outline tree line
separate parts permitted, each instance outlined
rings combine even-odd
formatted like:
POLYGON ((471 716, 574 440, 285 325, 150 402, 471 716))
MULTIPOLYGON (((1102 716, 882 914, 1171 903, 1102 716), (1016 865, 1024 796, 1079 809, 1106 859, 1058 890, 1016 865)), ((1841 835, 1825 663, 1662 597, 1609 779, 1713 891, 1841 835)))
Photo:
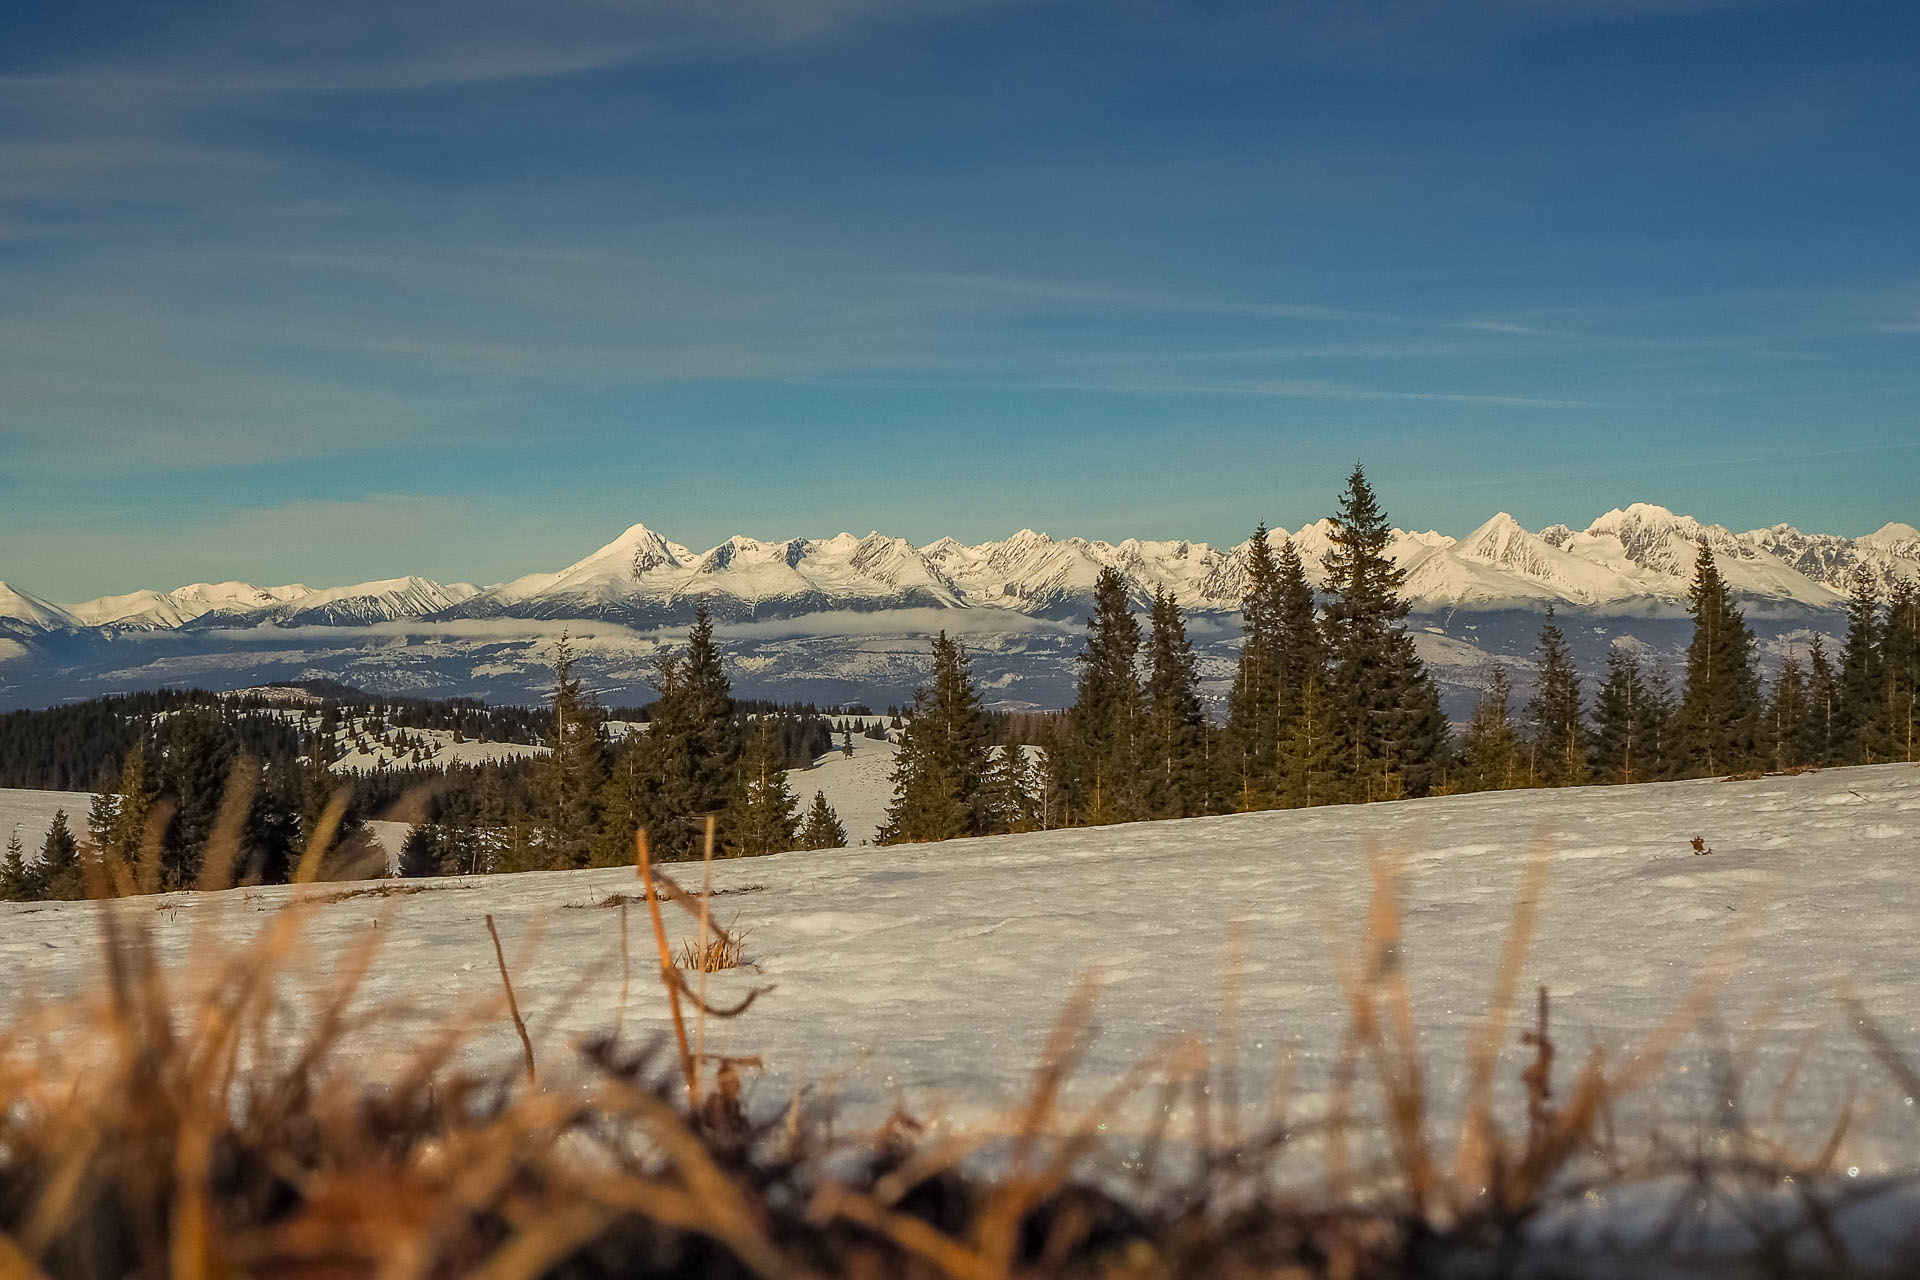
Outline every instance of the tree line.
POLYGON ((1039 769, 1024 772, 989 755, 959 647, 943 637, 934 644, 934 678, 907 728, 886 839, 925 840, 1043 826, 1072 826, 1524 787, 1636 782, 1920 758, 1915 730, 1920 689, 1920 586, 1900 579, 1883 601, 1864 570, 1853 579, 1847 638, 1836 663, 1815 635, 1804 663, 1790 654, 1770 689, 1762 686, 1754 638, 1703 541, 1688 601, 1694 627, 1678 689, 1630 646, 1615 645, 1596 693, 1588 700, 1559 623, 1550 610, 1538 637, 1534 691, 1518 710, 1504 668, 1493 666, 1475 713, 1456 743, 1435 687, 1404 626, 1403 574, 1387 555, 1391 528, 1362 468, 1356 466, 1339 501, 1318 593, 1290 539, 1274 550, 1264 524, 1251 541, 1242 611, 1244 641, 1221 725, 1205 714, 1194 657, 1177 600, 1157 592, 1140 623, 1121 575, 1106 569, 1096 583, 1074 704, 1035 737, 1046 747, 1039 769))
MULTIPOLYGON (((1660 667, 1618 643, 1590 700, 1551 610, 1538 636, 1533 693, 1517 711, 1505 669, 1492 668, 1475 713, 1457 742, 1404 623, 1403 574, 1388 554, 1392 528, 1362 469, 1356 466, 1338 502, 1317 592, 1295 545, 1256 529, 1241 610, 1244 638, 1221 724, 1208 715, 1178 600, 1157 592, 1141 620, 1117 571, 1098 576, 1072 705, 1060 714, 993 714, 984 707, 962 644, 942 633, 932 641, 932 675, 908 709, 888 708, 899 743, 882 843, 1521 787, 1634 782, 1916 758, 1916 703, 1920 701, 1920 586, 1896 580, 1884 601, 1865 571, 1853 581, 1846 638, 1836 660, 1817 636, 1764 687, 1753 636, 1703 542, 1689 596, 1693 631, 1677 691, 1660 667)), ((614 738, 606 711, 582 690, 568 637, 558 640, 550 702, 537 713, 546 755, 474 766, 386 770, 358 781, 347 803, 331 765, 337 711, 329 703, 315 727, 262 716, 247 701, 211 705, 173 694, 154 695, 145 731, 111 708, 13 722, 0 747, 58 740, 82 768, 122 740, 130 744, 79 835, 63 813, 32 862, 16 837, 0 865, 0 897, 80 896, 112 866, 142 889, 179 889, 208 883, 209 865, 231 880, 284 880, 318 832, 335 832, 334 868, 377 875, 362 822, 374 813, 411 822, 398 869, 407 876, 625 865, 642 830, 659 859, 700 857, 710 825, 725 856, 845 847, 848 833, 821 792, 803 809, 786 775, 835 747, 834 724, 816 709, 735 700, 708 615, 700 610, 682 648, 662 653, 649 680, 657 697, 642 710, 617 713, 646 727, 614 738)), ((480 725, 482 708, 387 703, 380 724, 480 725)), ((534 711, 488 726, 517 738, 534 711)), ((842 722, 840 745, 853 749, 852 723, 842 722)))

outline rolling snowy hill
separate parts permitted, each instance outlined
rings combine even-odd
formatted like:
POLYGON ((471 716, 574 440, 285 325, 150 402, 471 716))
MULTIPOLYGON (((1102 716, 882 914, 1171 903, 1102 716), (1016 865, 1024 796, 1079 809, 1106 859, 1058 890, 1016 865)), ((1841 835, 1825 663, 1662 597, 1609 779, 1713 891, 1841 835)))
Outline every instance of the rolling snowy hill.
MULTIPOLYGON (((1644 1133, 1654 1096, 1668 1136, 1688 1141, 1726 1121, 1728 1058, 1737 1057, 1748 1122, 1804 1151, 1816 1150, 1849 1104, 1843 1161, 1864 1170, 1910 1166, 1915 1116, 1838 999, 1858 996, 1908 1062, 1920 1061, 1920 987, 1911 979, 1911 922, 1920 912, 1920 769, 1898 764, 1738 782, 1709 781, 1513 792, 724 861, 714 869, 725 921, 746 931, 749 970, 713 975, 709 989, 722 1004, 770 984, 746 1018, 714 1028, 716 1052, 756 1055, 755 1105, 782 1107, 796 1085, 833 1077, 850 1122, 876 1122, 892 1108, 962 1130, 993 1122, 1026 1091, 1050 1023, 1083 975, 1098 979, 1098 1036, 1069 1088, 1074 1103, 1091 1103, 1154 1049, 1190 1032, 1221 1053, 1220 999, 1230 973, 1229 924, 1244 930, 1236 1046, 1248 1105, 1284 1070, 1295 1115, 1323 1111, 1339 1065, 1345 1016, 1328 922, 1352 945, 1367 910, 1369 842, 1397 857, 1405 923, 1402 947, 1439 1133, 1458 1121, 1466 1040, 1482 1016, 1534 842, 1548 859, 1537 937, 1519 976, 1522 993, 1546 986, 1568 1078, 1595 1048, 1617 1070, 1710 975, 1719 981, 1650 1092, 1611 1100, 1623 1134, 1644 1133)), ((595 905, 636 887, 630 868, 420 881, 421 892, 383 899, 320 886, 289 991, 329 975, 368 938, 380 939, 360 1005, 393 1017, 363 1052, 404 1057, 439 1025, 496 999, 499 980, 484 917, 496 918, 541 1064, 565 1062, 570 1042, 606 1031, 622 988, 618 914, 595 905)), ((42 997, 89 991, 99 975, 92 904, 0 904, 0 1019, 29 985, 42 997)), ((295 891, 281 886, 126 904, 157 929, 159 956, 187 984, 219 969, 195 963, 208 940, 250 938, 295 891)), ((638 1044, 668 1024, 638 933, 625 1023, 638 1044)), ((492 1017, 468 1060, 518 1061, 512 1025, 492 1017)), ((1506 1090, 1532 1053, 1508 1035, 1499 1076, 1506 1090)), ((1148 1118, 1136 1107, 1113 1117, 1122 1134, 1148 1118)), ((677 912, 668 920, 675 944, 694 927, 677 912)))

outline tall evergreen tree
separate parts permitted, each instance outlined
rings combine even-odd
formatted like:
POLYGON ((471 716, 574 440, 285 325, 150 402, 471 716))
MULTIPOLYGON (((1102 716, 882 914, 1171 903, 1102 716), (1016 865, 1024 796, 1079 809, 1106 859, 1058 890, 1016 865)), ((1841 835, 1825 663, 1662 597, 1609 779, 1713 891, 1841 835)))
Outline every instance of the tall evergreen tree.
POLYGON ((1273 555, 1268 528, 1262 521, 1248 543, 1245 590, 1241 604, 1243 643, 1228 701, 1228 717, 1224 737, 1227 771, 1236 806, 1242 811, 1266 807, 1274 802, 1280 749, 1281 687, 1286 665, 1284 594, 1281 570, 1273 555))
POLYGON ((932 680, 916 692, 911 717, 903 727, 893 775, 895 793, 879 838, 885 844, 931 841, 985 833, 991 828, 983 786, 989 766, 990 725, 971 680, 964 649, 942 631, 932 644, 932 680))
POLYGON ((1920 760, 1920 583, 1899 577, 1891 586, 1885 627, 1882 633, 1882 662, 1888 693, 1887 725, 1890 751, 1896 758, 1911 762, 1920 760))
POLYGON ((602 817, 592 860, 607 866, 633 860, 635 831, 646 829, 654 857, 666 860, 698 856, 705 815, 721 811, 732 796, 744 735, 706 609, 698 607, 685 651, 659 655, 650 681, 657 695, 650 707, 647 732, 629 737, 619 748, 601 793, 602 817))
POLYGON ((1638 658, 1631 649, 1615 646, 1609 650, 1605 679, 1596 695, 1591 752, 1592 772, 1598 781, 1616 784, 1640 782, 1660 776, 1659 749, 1666 709, 1657 693, 1644 676, 1638 658))
POLYGON ((206 852, 232 773, 234 746, 218 713, 196 706, 182 711, 169 720, 164 775, 164 793, 172 804, 172 814, 162 839, 159 870, 159 890, 192 889, 198 881, 206 852))
POLYGON ((1277 630, 1282 642, 1274 710, 1284 733, 1298 712, 1309 682, 1326 680, 1325 648, 1318 619, 1315 596, 1296 546, 1289 538, 1284 541, 1277 558, 1277 630))
POLYGON ((8 840, 4 856, 0 861, 0 901, 23 901, 39 897, 37 878, 25 862, 23 845, 17 825, 8 840))
POLYGON ((546 756, 541 763, 540 804, 549 867, 560 869, 587 865, 606 771, 606 742, 603 718, 599 708, 584 694, 580 680, 573 673, 574 657, 569 636, 564 630, 555 645, 553 687, 548 701, 551 717, 546 756))
POLYGON ((1151 612, 1141 756, 1145 774, 1143 789, 1143 817, 1168 818, 1196 816, 1207 811, 1208 786, 1205 741, 1206 727, 1199 696, 1196 662, 1176 599, 1156 589, 1151 612))
POLYGON ((1093 824, 1131 820, 1142 816, 1145 802, 1142 763, 1142 694, 1136 666, 1141 640, 1139 623, 1132 615, 1125 581, 1113 568, 1105 568, 1096 579, 1093 614, 1087 621, 1087 643, 1077 659, 1081 669, 1075 702, 1068 713, 1063 745, 1061 779, 1069 821, 1093 824))
POLYGON ((1283 742, 1279 764, 1280 778, 1278 801, 1283 807, 1298 808, 1337 803, 1349 798, 1343 780, 1335 728, 1330 717, 1323 684, 1318 676, 1311 676, 1301 692, 1299 706, 1283 742))
POLYGON ((1808 712, 1806 680, 1795 657, 1789 652, 1774 683, 1765 708, 1762 747, 1769 767, 1777 773, 1806 763, 1803 748, 1808 732, 1808 712))
POLYGON ((1703 539, 1697 556, 1689 610, 1694 620, 1694 630, 1687 654, 1684 685, 1673 725, 1674 770, 1682 777, 1746 770, 1759 763, 1760 687, 1754 660, 1755 639, 1720 575, 1709 544, 1703 539))
POLYGON ((1324 558, 1328 594, 1323 627, 1329 659, 1329 695, 1343 767, 1356 782, 1356 795, 1369 799, 1424 795, 1443 776, 1452 753, 1447 722, 1440 709, 1438 692, 1401 623, 1410 609, 1398 592, 1405 575, 1387 555, 1392 531, 1361 467, 1356 464, 1332 522, 1332 548, 1324 558))
POLYGON ((1872 576, 1863 566, 1854 573, 1848 600, 1848 629, 1841 656, 1834 747, 1838 763, 1863 764, 1889 759, 1892 753, 1887 721, 1887 692, 1882 657, 1882 631, 1878 590, 1872 576))
POLYGON ((804 850, 819 850, 847 847, 848 839, 844 826, 822 792, 817 790, 800 830, 798 847, 804 850))
POLYGON ((757 856, 798 848, 799 822, 796 811, 797 801, 786 780, 786 763, 776 717, 764 713, 758 717, 747 752, 740 762, 736 795, 720 827, 730 856, 757 856))
POLYGON ((1454 789, 1465 792, 1513 788, 1522 784, 1526 777, 1522 767, 1522 744, 1510 713, 1510 687, 1503 667, 1494 665, 1462 742, 1462 761, 1454 789))
POLYGON ((1548 786, 1575 785, 1586 781, 1588 740, 1579 675, 1550 605, 1539 636, 1537 650, 1538 677, 1526 710, 1527 728, 1525 747, 1531 779, 1548 786))
POLYGON ((990 831, 998 832, 1023 832, 1039 829, 1041 824, 1039 781, 1029 763, 1025 749, 1019 743, 1007 742, 994 753, 984 784, 990 831))
POLYGON ((35 873, 39 897, 55 900, 78 900, 86 897, 85 874, 81 863, 79 846, 69 827, 66 811, 60 810, 55 813, 52 825, 43 844, 35 873))
POLYGON ((1838 760, 1838 723, 1840 693, 1839 678, 1826 653, 1824 637, 1816 633, 1810 641, 1805 736, 1800 754, 1805 763, 1827 766, 1838 760))

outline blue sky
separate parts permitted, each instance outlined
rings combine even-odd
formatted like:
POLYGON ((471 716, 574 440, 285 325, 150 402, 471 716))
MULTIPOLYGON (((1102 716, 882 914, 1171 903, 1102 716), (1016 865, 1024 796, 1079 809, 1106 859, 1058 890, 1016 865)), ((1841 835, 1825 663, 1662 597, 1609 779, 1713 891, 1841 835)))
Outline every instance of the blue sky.
POLYGON ((1920 510, 1920 6, 1695 0, 1102 0, 555 0, 534 4, 88 3, 36 3, 0 47, 0 579, 57 600, 221 576, 324 584, 409 573, 487 582, 572 561, 638 519, 700 548, 730 533, 990 538, 1027 525, 1063 534, 1241 539, 1258 519, 1293 526, 1326 513, 1350 463, 1364 459, 1396 523, 1463 534, 1499 508, 1536 527, 1650 499, 1741 529, 1775 521, 1857 535, 1920 510))

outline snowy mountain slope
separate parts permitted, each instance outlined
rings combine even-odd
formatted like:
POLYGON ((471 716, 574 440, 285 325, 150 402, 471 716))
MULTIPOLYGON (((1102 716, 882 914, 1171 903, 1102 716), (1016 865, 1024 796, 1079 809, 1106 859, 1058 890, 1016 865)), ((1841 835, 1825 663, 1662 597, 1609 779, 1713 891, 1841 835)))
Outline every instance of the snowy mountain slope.
MULTIPOLYGON (((1920 911, 1920 770, 1882 765, 1792 777, 1512 792, 723 861, 713 868, 725 922, 745 930, 752 969, 710 977, 719 1003, 771 985, 745 1017, 708 1027, 713 1051, 759 1057, 748 1097, 774 1115, 800 1085, 830 1078, 846 1124, 876 1123, 897 1107, 939 1129, 998 1124, 1032 1088, 1032 1070, 1059 1011, 1083 976, 1097 979, 1096 1027, 1061 1102, 1072 1113, 1106 1096, 1135 1098, 1099 1117, 1127 1139, 1140 1133, 1161 1103, 1157 1089, 1116 1089, 1144 1058, 1190 1034, 1219 1050, 1225 992, 1237 999, 1235 1052, 1250 1121, 1265 1113, 1267 1082, 1285 1080, 1303 1177, 1324 1177, 1313 1138, 1352 1052, 1330 921, 1351 954, 1367 914, 1369 845, 1398 856, 1404 966, 1436 1134, 1452 1140, 1466 1105, 1466 1049, 1482 1022, 1536 839, 1548 858, 1535 935, 1515 980, 1525 999, 1544 984, 1563 1056, 1557 1092, 1595 1049, 1615 1071, 1690 1001, 1709 999, 1647 1090, 1607 1099, 1623 1136, 1658 1128, 1679 1143, 1726 1130, 1729 1045, 1737 1045, 1744 1124, 1793 1151, 1817 1152, 1845 1113, 1837 1164, 1864 1172, 1912 1166, 1912 1115, 1836 993, 1856 995, 1906 1062, 1920 1060, 1920 985, 1912 982, 1911 922, 1920 911), (1240 967, 1231 971, 1228 921, 1241 931, 1240 967)), ((351 1052, 382 1063, 414 1053, 445 1021, 496 1008, 500 988, 485 917, 495 917, 541 1064, 567 1062, 571 1044, 607 1032, 623 990, 619 914, 592 906, 635 886, 631 868, 421 881, 420 892, 380 900, 322 885, 290 964, 289 991, 326 978, 371 935, 379 939, 357 1007, 394 1018, 351 1052)), ((100 968, 94 904, 0 905, 0 972, 34 979, 0 990, 0 1018, 19 1005, 29 984, 46 998, 96 990, 100 968)), ((297 890, 273 887, 132 904, 155 930, 156 956, 191 991, 209 939, 246 940, 297 890)), ((622 1015, 633 1044, 666 1031, 669 1015, 655 984, 632 981, 622 1015)), ((469 1061, 514 1064, 522 1051, 506 1018, 474 1019, 469 1061)), ((1534 1054, 1518 1037, 1531 1009, 1524 1005, 1498 1046, 1500 1089, 1513 1089, 1534 1054)), ((1380 1119, 1377 1089, 1348 1089, 1363 1128, 1380 1119)), ((673 946, 696 928, 678 912, 667 917, 673 946)))
POLYGON ((85 625, 70 612, 0 580, 0 630, 17 634, 27 634, 62 629, 74 629, 85 625))
POLYGON ((252 626, 267 623, 298 625, 356 625, 426 616, 465 602, 480 592, 478 587, 463 583, 443 585, 421 577, 405 577, 320 590, 297 584, 265 588, 242 582, 196 583, 167 592, 148 590, 106 597, 67 607, 67 612, 88 626, 135 630, 167 630, 196 625, 202 627, 252 626))
POLYGON ((1904 523, 1889 523, 1874 533, 1855 540, 1832 535, 1803 533, 1784 523, 1743 535, 1744 540, 1776 556, 1801 574, 1843 594, 1849 591, 1856 571, 1865 568, 1883 597, 1896 577, 1920 581, 1920 530, 1904 523))
POLYGON ((798 538, 768 542, 738 535, 699 555, 637 523, 608 545, 557 573, 532 575, 482 592, 449 615, 462 617, 589 618, 655 625, 686 620, 701 603, 720 619, 784 616, 838 609, 961 607, 949 584, 908 541, 875 533, 862 538, 846 533, 824 540, 798 538))

